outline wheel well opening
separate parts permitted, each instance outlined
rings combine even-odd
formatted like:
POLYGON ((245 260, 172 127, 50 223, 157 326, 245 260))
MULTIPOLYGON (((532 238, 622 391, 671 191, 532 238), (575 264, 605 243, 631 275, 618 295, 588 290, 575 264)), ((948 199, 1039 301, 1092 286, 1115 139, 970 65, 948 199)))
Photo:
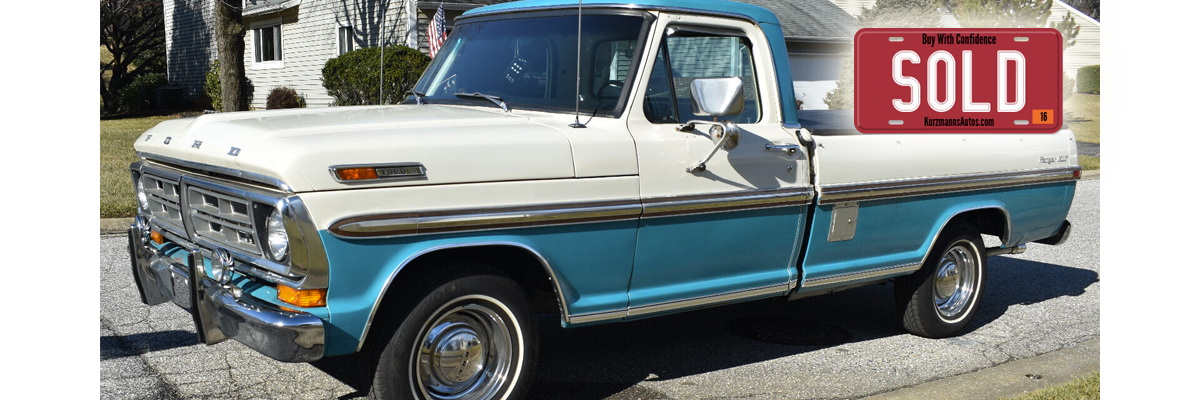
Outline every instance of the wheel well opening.
POLYGON ((488 271, 463 271, 449 270, 444 266, 462 262, 487 265, 491 269, 516 281, 525 291, 536 313, 559 313, 558 299, 552 282, 539 257, 524 248, 502 245, 486 245, 443 249, 424 254, 411 261, 400 270, 388 286, 375 314, 368 335, 374 335, 385 323, 379 320, 380 316, 392 314, 385 311, 398 307, 412 307, 426 294, 418 291, 432 289, 434 282, 441 282, 461 275, 488 271))
POLYGON ((953 218, 949 223, 963 223, 975 227, 981 234, 994 236, 1003 241, 1006 237, 1008 226, 1008 221, 1006 213, 997 208, 983 209, 968 211, 958 215, 953 218))

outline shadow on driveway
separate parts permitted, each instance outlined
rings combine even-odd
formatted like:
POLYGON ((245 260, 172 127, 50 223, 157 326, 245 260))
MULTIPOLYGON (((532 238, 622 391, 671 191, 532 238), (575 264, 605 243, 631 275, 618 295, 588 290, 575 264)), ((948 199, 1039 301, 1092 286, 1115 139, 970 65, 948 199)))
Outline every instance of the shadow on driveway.
MULTIPOLYGON (((567 329, 560 329, 558 315, 539 315, 540 337, 538 375, 531 392, 536 399, 666 398, 664 394, 636 385, 646 379, 670 379, 705 373, 809 352, 847 342, 857 342, 907 334, 893 313, 892 284, 885 283, 789 302, 771 299, 701 310, 636 321, 567 329), (820 345, 784 345, 749 339, 735 333, 744 320, 806 321, 837 331, 828 336, 843 338, 845 342, 820 345)), ((989 272, 982 306, 966 332, 973 331, 1000 317, 1010 306, 1032 304, 1064 296, 1078 296, 1099 278, 1094 271, 1000 256, 989 258, 989 272)), ((358 390, 352 397, 364 396, 368 388, 357 379, 364 376, 352 357, 337 357, 314 363, 318 368, 358 390)))
POLYGON ((144 354, 151 352, 195 345, 198 343, 196 333, 187 331, 174 330, 161 332, 142 333, 125 336, 100 336, 101 361, 144 354))

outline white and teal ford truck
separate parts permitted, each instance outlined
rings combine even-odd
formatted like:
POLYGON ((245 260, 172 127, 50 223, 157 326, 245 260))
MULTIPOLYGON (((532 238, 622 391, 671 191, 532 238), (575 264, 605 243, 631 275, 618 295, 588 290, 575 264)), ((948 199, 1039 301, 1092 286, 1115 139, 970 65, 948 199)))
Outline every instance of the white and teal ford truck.
POLYGON ((497 399, 521 397, 531 386, 538 350, 534 313, 556 313, 564 327, 631 320, 715 305, 774 297, 793 299, 894 280, 897 322, 914 334, 934 338, 955 335, 971 321, 986 286, 988 255, 1021 252, 1029 242, 1060 244, 1071 231, 1066 219, 1080 171, 1072 134, 824 134, 798 119, 781 28, 774 14, 756 6, 715 0, 596 2, 543 0, 486 6, 466 13, 403 105, 223 113, 163 122, 136 139, 137 161, 131 167, 140 211, 128 235, 134 277, 145 304, 173 301, 192 312, 200 341, 211 344, 231 338, 277 360, 299 362, 360 352, 375 368, 371 392, 380 398, 497 399), (999 247, 986 248, 980 235, 998 237, 999 247))

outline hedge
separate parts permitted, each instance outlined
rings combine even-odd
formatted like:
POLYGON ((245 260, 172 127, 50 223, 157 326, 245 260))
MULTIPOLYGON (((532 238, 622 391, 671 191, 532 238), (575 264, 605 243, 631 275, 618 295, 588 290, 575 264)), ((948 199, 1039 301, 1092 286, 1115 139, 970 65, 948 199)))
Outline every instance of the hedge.
POLYGON ((268 94, 266 106, 267 109, 302 108, 306 106, 305 98, 299 95, 294 89, 289 87, 280 86, 272 89, 268 94))
POLYGON ((1100 94, 1100 65, 1093 65, 1080 68, 1077 72, 1077 91, 1080 93, 1085 93, 1100 94))
POLYGON ((163 73, 149 73, 137 77, 128 85, 120 90, 118 94, 118 103, 121 109, 127 112, 135 114, 142 114, 152 109, 157 108, 156 99, 156 89, 160 87, 168 85, 167 75, 163 73))
MULTIPOLYGON (((380 51, 378 47, 358 49, 328 60, 322 70, 322 82, 329 95, 335 99, 331 105, 341 106, 348 105, 380 104, 380 51)), ((384 87, 383 96, 383 104, 394 104, 403 100, 407 91, 414 87, 430 60, 428 56, 417 50, 404 46, 392 46, 385 49, 383 57, 384 74, 382 79, 384 87)))

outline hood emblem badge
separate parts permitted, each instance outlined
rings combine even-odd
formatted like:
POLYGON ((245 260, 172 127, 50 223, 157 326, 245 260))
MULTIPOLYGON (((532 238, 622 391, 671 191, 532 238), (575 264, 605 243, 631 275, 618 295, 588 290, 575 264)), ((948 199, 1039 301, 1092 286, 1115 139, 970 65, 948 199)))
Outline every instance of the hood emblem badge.
POLYGON ((235 147, 231 147, 227 155, 233 156, 237 157, 240 153, 240 148, 235 147))

